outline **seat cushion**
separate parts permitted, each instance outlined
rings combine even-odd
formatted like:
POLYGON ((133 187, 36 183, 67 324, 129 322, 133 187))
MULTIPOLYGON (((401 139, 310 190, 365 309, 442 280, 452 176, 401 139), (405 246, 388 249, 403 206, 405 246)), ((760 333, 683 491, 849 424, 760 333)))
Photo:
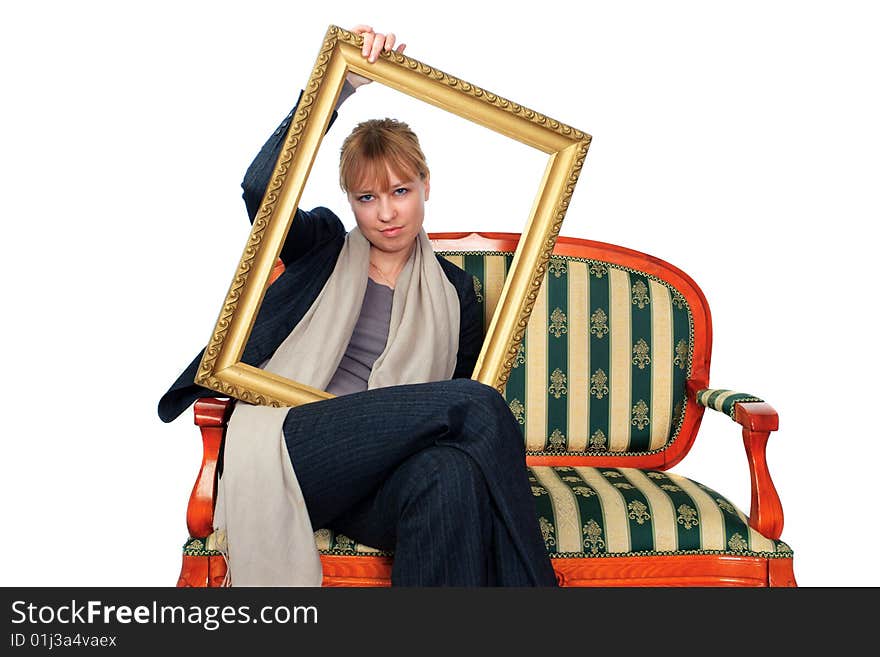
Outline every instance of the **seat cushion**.
MULTIPOLYGON (((792 551, 784 542, 771 540, 748 526, 748 517, 727 499, 700 483, 674 473, 628 468, 549 466, 533 466, 528 468, 540 526, 550 558, 669 555, 698 553, 792 558, 792 551)), ((356 542, 347 536, 322 528, 315 532, 317 546, 322 554, 345 555, 388 556, 392 554, 356 542)))
MULTIPOLYGON (((784 542, 770 539, 748 526, 748 517, 722 495, 698 482, 674 473, 643 469, 576 466, 531 466, 528 471, 542 535, 551 558, 672 555, 679 554, 725 554, 729 555, 792 558, 792 549, 784 542)), ((320 528, 314 534, 320 554, 354 556, 393 556, 392 552, 379 550, 326 528, 320 528)), ((184 554, 192 556, 217 555, 210 536, 206 539, 190 539, 184 547, 184 554)))

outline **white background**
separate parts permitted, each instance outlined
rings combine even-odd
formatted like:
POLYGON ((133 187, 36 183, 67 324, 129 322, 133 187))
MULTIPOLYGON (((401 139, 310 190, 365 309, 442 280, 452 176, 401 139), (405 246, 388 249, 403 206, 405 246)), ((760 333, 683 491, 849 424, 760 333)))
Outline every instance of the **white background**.
MULTIPOLYGON (((3 230, 2 413, 0 585, 174 586, 179 571, 187 500, 201 459, 200 437, 189 410, 171 425, 160 422, 155 409, 160 396, 208 338, 250 229, 238 187, 244 170, 308 79, 327 26, 371 22, 379 31, 396 31, 417 59, 587 132, 594 138, 561 233, 634 247, 673 263, 695 278, 711 303, 715 340, 710 384, 759 395, 778 409, 781 424, 768 449, 770 467, 785 507, 784 539, 795 549, 795 573, 801 586, 877 586, 880 580, 871 562, 877 535, 874 502, 878 456, 875 227, 878 216, 878 25, 867 2, 480 2, 410 3, 316 2, 313 10, 292 2, 154 2, 39 2, 5 4, 0 17, 0 57, 3 95, 0 152, 3 230)), ((328 204, 351 224, 334 176, 335 142, 353 121, 385 114, 408 120, 422 137, 434 176, 426 229, 521 230, 544 160, 526 148, 372 85, 348 100, 310 179, 302 205, 328 204)), ((707 484, 749 509, 748 471, 737 425, 720 414, 707 412, 696 445, 675 471, 707 484)))

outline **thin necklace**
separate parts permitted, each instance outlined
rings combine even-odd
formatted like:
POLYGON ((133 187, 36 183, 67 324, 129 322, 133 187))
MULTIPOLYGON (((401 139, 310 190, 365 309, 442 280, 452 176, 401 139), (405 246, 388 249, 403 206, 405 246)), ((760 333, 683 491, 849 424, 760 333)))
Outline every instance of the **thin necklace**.
POLYGON ((394 290, 394 284, 392 284, 386 275, 381 271, 377 265, 376 265, 370 260, 370 264, 376 271, 388 287, 394 290))

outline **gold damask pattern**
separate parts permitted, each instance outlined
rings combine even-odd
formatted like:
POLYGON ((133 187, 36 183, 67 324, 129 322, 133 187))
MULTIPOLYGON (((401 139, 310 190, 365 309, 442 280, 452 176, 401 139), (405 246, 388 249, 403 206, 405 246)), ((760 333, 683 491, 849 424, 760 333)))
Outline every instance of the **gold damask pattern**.
POLYGON ((472 276, 473 282, 473 286, 476 298, 479 303, 483 303, 484 299, 482 292, 482 284, 479 278, 475 276, 472 276))
POLYGON ((525 408, 521 401, 517 399, 513 399, 509 405, 512 413, 519 424, 524 424, 525 420, 525 408))
MULTIPOLYGON (((620 468, 604 468, 557 466, 534 466, 529 469, 530 491, 539 509, 537 516, 542 537, 548 550, 561 556, 601 557, 634 553, 635 526, 645 527, 655 538, 654 548, 643 547, 638 554, 667 554, 681 550, 688 553, 700 552, 762 555, 791 559, 792 549, 783 542, 766 539, 746 525, 743 513, 717 494, 701 499, 697 505, 682 501, 682 495, 693 497, 695 490, 703 490, 699 483, 671 473, 620 468), (640 491, 644 496, 627 495, 629 499, 624 500, 622 491, 640 491), (686 546, 676 543, 675 537, 683 538, 687 535, 686 546), (681 486, 668 485, 673 480, 681 486)), ((315 531, 316 544, 322 553, 375 554, 378 550, 324 529, 315 531)), ((203 547, 191 538, 186 547, 191 551, 203 547)))
POLYGON ((203 557, 210 556, 219 556, 223 554, 218 548, 218 542, 215 537, 215 533, 211 533, 205 540, 189 537, 183 547, 183 554, 187 556, 203 557))
POLYGON ((567 333, 567 317, 560 307, 556 307, 550 317, 551 322, 549 328, 549 332, 557 338, 560 338, 563 334, 567 333))
POLYGON ((550 434, 549 440, 549 449, 554 450, 565 450, 565 437, 563 433, 557 428, 550 434))
POLYGON ((337 534, 335 543, 338 550, 349 551, 353 551, 355 542, 351 539, 345 535, 341 534, 337 534))
POLYGON ((736 515, 736 511, 734 507, 727 501, 721 498, 715 498, 716 502, 721 509, 732 515, 736 515))
POLYGON ((609 393, 609 389, 607 385, 608 378, 604 371, 600 368, 590 377, 590 395, 600 399, 609 393))
POLYGON ((539 522, 540 530, 546 547, 549 549, 556 544, 556 540, 554 536, 555 530, 551 522, 544 517, 540 517, 539 522))
POLYGON ((683 413, 685 407, 684 400, 678 401, 673 408, 672 418, 672 422, 673 426, 678 426, 682 420, 683 413))
POLYGON ((608 318, 606 312, 600 308, 594 311, 591 316, 590 319, 591 324, 590 333, 598 338, 601 338, 609 333, 608 318))
POLYGON ((631 425, 635 426, 640 430, 644 429, 650 422, 649 416, 648 414, 649 408, 647 404, 644 400, 640 400, 633 406, 632 413, 631 425))
POLYGON ((690 529, 699 524, 699 520, 697 512, 693 507, 683 504, 677 508, 677 523, 681 525, 686 529, 690 529))
POLYGON ((515 368, 525 363, 525 355, 524 346, 521 341, 517 346, 517 350, 516 354, 514 358, 512 367, 515 368))
POLYGON ((640 525, 651 519, 651 515, 648 512, 648 507, 643 502, 636 500, 631 502, 627 505, 628 511, 628 516, 631 520, 635 520, 640 525))
POLYGON ((548 393, 554 396, 556 399, 560 399, 563 394, 567 394, 567 376, 558 368, 556 368, 551 375, 550 380, 550 385, 548 389, 548 393))
POLYGON ((552 274, 558 279, 559 278, 566 273, 567 270, 565 261, 560 259, 551 258, 549 262, 548 271, 552 274))
POLYGON ((594 555, 600 552, 605 552, 606 544, 602 536, 602 528, 594 519, 590 519, 583 527, 583 544, 587 551, 594 555))
POLYGON ((682 338, 676 345, 675 350, 676 355, 673 360, 673 364, 678 366, 682 370, 684 370, 687 364, 688 350, 687 342, 682 338))
POLYGON ((641 280, 637 280, 632 287, 632 304, 637 306, 640 310, 650 303, 647 285, 641 280))
POLYGON ((651 359, 649 355, 650 349, 648 343, 643 339, 639 339, 632 349, 633 353, 632 363, 642 369, 647 365, 651 363, 651 359))
POLYGON ((589 268, 589 272, 594 276, 601 279, 608 272, 608 268, 605 264, 599 263, 592 263, 589 268))
POLYGON ((607 450, 607 438, 604 432, 600 428, 594 432, 590 438, 590 443, 589 447, 591 450, 602 451, 607 450))
POLYGON ((742 552, 748 550, 748 543, 739 533, 735 533, 728 542, 728 547, 731 551, 736 552, 742 552))
POLYGON ((672 290, 672 303, 677 309, 682 310, 686 308, 687 304, 685 299, 683 295, 677 290, 672 290))

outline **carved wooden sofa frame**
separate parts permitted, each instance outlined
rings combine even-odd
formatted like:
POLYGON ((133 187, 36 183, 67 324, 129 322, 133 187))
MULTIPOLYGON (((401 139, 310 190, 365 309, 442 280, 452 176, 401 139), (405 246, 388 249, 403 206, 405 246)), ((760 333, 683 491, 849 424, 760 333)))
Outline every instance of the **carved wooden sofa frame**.
MULTIPOLYGON (((778 429, 778 415, 771 405, 754 396, 708 386, 713 331, 708 303, 695 282, 681 270, 657 258, 616 245, 559 236, 517 360, 503 391, 513 412, 523 426, 529 472, 546 544, 560 583, 565 586, 795 586, 792 550, 781 539, 784 512, 765 459, 769 433, 778 429), (692 448, 706 407, 727 414, 741 429, 751 484, 751 507, 748 516, 708 486, 670 471, 692 448)), ((205 454, 187 507, 187 538, 178 586, 221 586, 226 572, 224 559, 212 546, 211 531, 218 462, 231 401, 204 397, 194 404, 195 422, 201 431, 205 454)), ((471 273, 487 326, 520 235, 511 233, 431 233, 434 249, 471 273)), ((392 556, 320 527, 316 533, 327 586, 389 586, 392 556)))

